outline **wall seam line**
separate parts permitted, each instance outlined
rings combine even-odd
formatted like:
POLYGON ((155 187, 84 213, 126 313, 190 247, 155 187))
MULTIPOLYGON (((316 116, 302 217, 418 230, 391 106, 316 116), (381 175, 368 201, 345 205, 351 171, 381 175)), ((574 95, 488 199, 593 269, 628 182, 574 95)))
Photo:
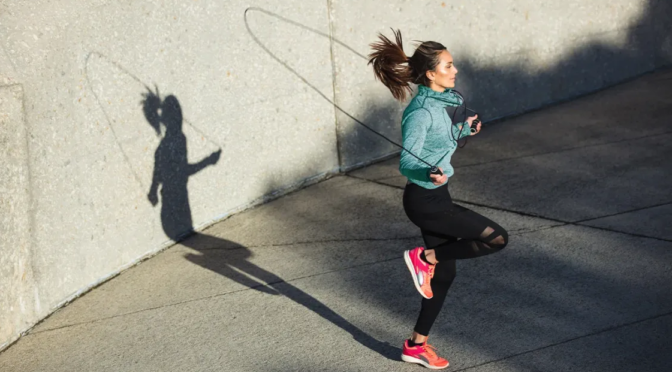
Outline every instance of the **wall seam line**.
POLYGON ((327 14, 329 34, 329 39, 330 59, 332 70, 332 81, 333 103, 332 107, 334 112, 334 125, 336 144, 336 152, 338 160, 339 172, 343 173, 343 161, 340 146, 338 113, 336 109, 337 104, 336 83, 336 66, 334 52, 333 24, 332 13, 332 0, 326 0, 327 4, 327 14))

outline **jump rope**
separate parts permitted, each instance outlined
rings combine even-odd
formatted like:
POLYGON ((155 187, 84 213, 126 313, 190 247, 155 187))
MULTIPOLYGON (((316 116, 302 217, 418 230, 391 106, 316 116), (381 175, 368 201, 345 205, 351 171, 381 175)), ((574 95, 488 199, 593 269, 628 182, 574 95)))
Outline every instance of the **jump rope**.
MULTIPOLYGON (((247 16, 249 11, 257 11, 271 16, 329 39, 344 47, 365 60, 369 59, 332 36, 261 8, 251 7, 245 10, 244 19, 247 30, 254 41, 270 56, 298 78, 339 111, 368 130, 396 146, 430 167, 430 174, 443 175, 442 171, 438 168, 438 163, 447 155, 449 151, 440 158, 437 164, 432 164, 412 152, 401 145, 375 130, 346 111, 323 93, 289 65, 278 57, 259 40, 250 27, 247 16)), ((101 53, 95 52, 89 52, 85 62, 86 78, 97 102, 103 111, 109 126, 112 128, 112 133, 127 163, 131 164, 128 156, 121 146, 117 135, 112 125, 111 121, 91 83, 88 72, 88 63, 91 56, 96 55, 112 64, 117 68, 145 87, 151 95, 152 91, 142 80, 122 66, 101 53)), ((464 116, 468 110, 478 116, 477 112, 467 107, 465 97, 455 89, 451 90, 461 98, 462 104, 456 107, 451 116, 452 125, 456 126, 455 117, 460 108, 464 106, 464 116)), ((221 149, 223 146, 209 138, 206 134, 185 118, 182 119, 204 138, 221 149)), ((481 121, 475 118, 470 129, 472 134, 476 132, 476 127, 481 121)), ((135 172, 131 167, 134 177, 139 184, 144 186, 135 172)), ((455 138, 451 126, 450 134, 453 141, 458 142, 460 137, 455 138)))
MULTIPOLYGON (((259 40, 250 27, 247 16, 249 12, 260 12, 314 33, 327 38, 340 45, 345 47, 363 59, 368 60, 367 57, 359 53, 347 45, 327 34, 261 8, 253 7, 245 9, 244 16, 245 24, 249 34, 252 38, 266 53, 301 80, 335 108, 360 125, 394 145, 398 147, 423 163, 430 167, 430 174, 443 175, 442 171, 438 167, 438 163, 447 155, 449 151, 440 158, 437 164, 432 164, 405 148, 401 145, 375 130, 346 111, 323 93, 313 85, 299 73, 278 57, 259 40)), ((452 125, 457 125, 454 120, 457 113, 460 107, 464 106, 465 116, 467 110, 477 115, 477 112, 471 109, 466 106, 466 101, 461 93, 455 90, 451 90, 455 93, 462 99, 462 104, 456 108, 451 117, 452 125)), ((471 133, 476 133, 476 127, 481 122, 478 118, 472 122, 471 133)), ((452 127, 450 131, 451 139, 457 142, 459 139, 454 138, 452 127)))

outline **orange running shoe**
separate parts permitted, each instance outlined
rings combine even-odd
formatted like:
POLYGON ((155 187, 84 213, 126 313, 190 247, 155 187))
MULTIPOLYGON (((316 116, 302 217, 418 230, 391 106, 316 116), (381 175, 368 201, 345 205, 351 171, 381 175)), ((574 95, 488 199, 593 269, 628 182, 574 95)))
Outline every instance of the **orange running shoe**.
POLYGON ((434 347, 426 343, 412 347, 410 347, 407 339, 404 343, 401 359, 406 362, 420 364, 430 369, 435 369, 435 370, 447 368, 449 366, 449 362, 445 359, 438 356, 434 347))
POLYGON ((433 298, 433 294, 430 283, 432 278, 433 278, 435 265, 429 264, 420 258, 420 254, 424 251, 424 247, 418 247, 412 250, 408 250, 404 252, 404 258, 407 266, 412 276, 416 288, 424 298, 429 299, 433 298))

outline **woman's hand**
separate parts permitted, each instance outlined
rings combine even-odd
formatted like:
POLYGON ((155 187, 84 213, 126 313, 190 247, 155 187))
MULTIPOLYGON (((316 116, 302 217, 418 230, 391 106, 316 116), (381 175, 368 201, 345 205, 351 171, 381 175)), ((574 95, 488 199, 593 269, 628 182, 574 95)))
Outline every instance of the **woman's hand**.
MULTIPOLYGON (((471 129, 472 127, 473 129, 473 121, 478 118, 478 115, 474 115, 474 116, 467 118, 467 122, 471 129)), ((471 133, 472 136, 479 133, 481 129, 481 125, 480 121, 479 121, 475 128, 476 130, 476 132, 471 133)))
POLYGON ((434 185, 440 186, 441 185, 447 182, 448 178, 448 176, 444 174, 441 168, 438 169, 441 171, 441 174, 430 174, 430 179, 434 185))

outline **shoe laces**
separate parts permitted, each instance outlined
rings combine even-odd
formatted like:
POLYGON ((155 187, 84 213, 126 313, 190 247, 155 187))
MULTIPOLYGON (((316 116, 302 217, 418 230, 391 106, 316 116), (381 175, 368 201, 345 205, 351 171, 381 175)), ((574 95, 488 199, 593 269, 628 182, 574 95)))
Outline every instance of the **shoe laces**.
POLYGON ((430 265, 432 264, 428 265, 428 273, 430 278, 433 278, 435 269, 435 265, 430 265))
POLYGON ((429 354, 430 357, 434 358, 438 358, 437 352, 438 350, 433 346, 428 344, 424 344, 423 347, 424 351, 429 354))

